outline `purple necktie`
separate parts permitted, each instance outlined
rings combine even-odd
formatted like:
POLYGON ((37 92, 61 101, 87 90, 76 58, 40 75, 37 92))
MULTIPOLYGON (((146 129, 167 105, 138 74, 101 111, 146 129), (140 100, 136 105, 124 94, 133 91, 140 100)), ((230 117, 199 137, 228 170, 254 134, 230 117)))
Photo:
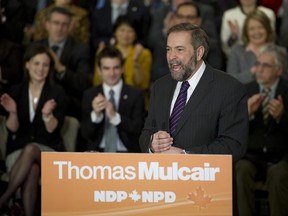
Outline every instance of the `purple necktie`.
POLYGON ((187 90, 189 87, 190 86, 188 81, 184 81, 181 86, 181 88, 175 103, 173 109, 172 113, 170 117, 170 133, 173 137, 173 135, 176 130, 177 125, 183 111, 186 104, 187 94, 187 90))

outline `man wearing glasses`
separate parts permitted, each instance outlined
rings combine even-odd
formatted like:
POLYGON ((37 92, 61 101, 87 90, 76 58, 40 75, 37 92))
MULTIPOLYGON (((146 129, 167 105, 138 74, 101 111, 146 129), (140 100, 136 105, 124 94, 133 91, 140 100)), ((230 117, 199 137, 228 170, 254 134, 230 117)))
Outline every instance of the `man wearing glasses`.
POLYGON ((55 64, 55 70, 54 77, 57 83, 64 88, 69 98, 67 107, 70 107, 67 114, 75 117, 80 120, 81 107, 82 95, 83 91, 90 87, 91 79, 90 81, 91 73, 90 60, 88 47, 85 44, 70 36, 70 30, 72 22, 73 13, 67 8, 55 6, 50 9, 47 15, 45 25, 48 33, 48 37, 42 40, 35 42, 43 44, 51 48, 55 64))
POLYGON ((285 50, 275 45, 268 45, 259 55, 255 64, 252 70, 256 79, 247 85, 248 99, 248 111, 250 119, 249 128, 249 136, 246 156, 236 163, 236 170, 238 189, 238 201, 240 216, 256 215, 255 202, 255 181, 264 181, 267 186, 269 194, 270 216, 283 216, 288 214, 288 207, 285 201, 288 197, 288 156, 287 152, 288 146, 288 84, 286 80, 282 78, 283 73, 286 73, 287 67, 287 56, 285 50))

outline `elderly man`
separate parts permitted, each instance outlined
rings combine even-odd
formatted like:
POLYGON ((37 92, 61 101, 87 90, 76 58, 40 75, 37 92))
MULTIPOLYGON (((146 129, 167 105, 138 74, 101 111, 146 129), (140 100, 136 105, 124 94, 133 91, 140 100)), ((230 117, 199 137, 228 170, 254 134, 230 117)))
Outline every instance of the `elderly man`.
POLYGON ((249 128, 249 135, 247 152, 243 159, 237 162, 236 167, 238 190, 238 200, 240 216, 249 216, 255 215, 255 182, 259 180, 266 181, 269 193, 270 216, 283 216, 288 214, 288 210, 286 201, 288 197, 288 158, 287 154, 288 142, 288 82, 281 77, 286 64, 287 58, 285 50, 274 45, 270 45, 263 50, 258 57, 253 70, 256 80, 247 84, 248 98, 248 110, 250 118, 249 128))

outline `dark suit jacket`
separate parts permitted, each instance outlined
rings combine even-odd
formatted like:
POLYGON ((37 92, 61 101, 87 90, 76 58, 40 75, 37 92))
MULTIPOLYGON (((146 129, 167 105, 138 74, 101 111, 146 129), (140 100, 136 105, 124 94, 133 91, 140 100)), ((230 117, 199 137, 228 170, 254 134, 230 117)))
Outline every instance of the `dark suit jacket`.
MULTIPOLYGON (((247 151, 248 157, 252 157, 257 158, 271 162, 276 162, 280 160, 285 153, 287 153, 288 145, 288 83, 285 79, 280 79, 280 80, 276 89, 275 99, 279 95, 281 95, 283 100, 284 106, 284 113, 282 118, 278 124, 270 115, 268 121, 268 126, 263 125, 262 110, 262 106, 257 110, 249 124, 249 137, 247 151), (265 154, 263 151, 263 147, 267 147, 267 151, 265 154)), ((260 88, 256 81, 252 81, 251 83, 247 84, 247 88, 248 96, 249 97, 260 92, 260 88)))
MULTIPOLYGON (((140 150, 138 143, 139 136, 144 122, 144 96, 142 91, 130 86, 123 84, 120 99, 118 111, 121 117, 121 123, 117 127, 118 133, 121 140, 129 152, 139 152, 140 150)), ((82 116, 81 129, 83 137, 87 140, 87 150, 97 150, 101 142, 104 133, 105 117, 103 121, 97 124, 91 122, 92 101, 97 94, 100 93, 104 94, 103 91, 102 85, 88 89, 84 92, 82 106, 82 116)))
MULTIPOLYGON (((176 130, 173 142, 174 146, 200 154, 231 154, 234 161, 242 157, 245 152, 246 143, 248 135, 248 122, 247 99, 245 88, 240 82, 228 75, 220 71, 214 69, 207 65, 202 77, 186 105, 179 122, 176 130)), ((155 82, 152 91, 148 116, 140 138, 140 146, 143 153, 148 151, 150 135, 160 130, 169 131, 169 126, 170 108, 172 99, 177 82, 171 78, 171 75, 167 75, 155 82)))
POLYGON ((24 147, 27 143, 35 142, 41 144, 46 145, 56 150, 65 150, 61 138, 60 131, 63 124, 65 113, 65 93, 62 87, 55 85, 51 85, 46 82, 44 86, 39 100, 34 119, 30 123, 29 114, 29 105, 28 82, 23 82, 25 83, 17 85, 10 89, 8 94, 14 99, 17 105, 17 111, 19 123, 19 128, 15 134, 15 138, 11 139, 12 132, 10 132, 9 140, 7 143, 7 150, 6 155, 16 150, 24 147), (54 98, 57 104, 53 114, 58 121, 58 125, 56 129, 51 133, 47 132, 44 122, 42 119, 42 109, 46 101, 54 98))
MULTIPOLYGON (((88 48, 83 44, 76 40, 70 37, 68 37, 64 46, 64 48, 60 58, 61 63, 65 65, 66 69, 64 77, 60 80, 55 71, 55 79, 57 83, 63 87, 66 92, 69 99, 68 106, 69 108, 67 114, 68 115, 74 116, 80 119, 81 107, 82 95, 84 90, 91 86, 91 77, 92 71, 90 65, 90 61, 88 48)), ((47 38, 38 42, 39 43, 49 46, 47 38)))
MULTIPOLYGON (((4 28, 3 33, 6 37, 7 38, 12 41, 21 44, 23 40, 24 33, 24 29, 26 25, 32 25, 34 21, 34 17, 37 11, 37 7, 38 1, 36 0, 1 0, 0 3, 3 10, 4 7, 5 11, 4 13, 7 19, 7 20, 4 25, 4 28)), ((51 4, 52 0, 46 0, 47 4, 51 4)))
MULTIPOLYGON (((22 82, 23 74, 22 66, 23 52, 23 48, 18 45, 6 39, 0 37, 0 65, 1 69, 2 79, 0 82, 0 96, 3 92, 7 92, 7 91, 11 86, 22 82)), ((2 30, 1 28, 0 31, 2 30)))
MULTIPOLYGON (((94 48, 97 49, 100 41, 104 41, 108 45, 110 40, 113 36, 113 26, 111 17, 112 12, 111 1, 105 1, 105 5, 101 8, 94 11, 92 18, 92 37, 94 48)), ((131 19, 135 21, 137 29, 136 28, 137 34, 137 38, 141 43, 145 45, 145 43, 151 20, 149 8, 145 6, 143 2, 138 0, 130 0, 128 6, 126 15, 130 17, 131 19)))

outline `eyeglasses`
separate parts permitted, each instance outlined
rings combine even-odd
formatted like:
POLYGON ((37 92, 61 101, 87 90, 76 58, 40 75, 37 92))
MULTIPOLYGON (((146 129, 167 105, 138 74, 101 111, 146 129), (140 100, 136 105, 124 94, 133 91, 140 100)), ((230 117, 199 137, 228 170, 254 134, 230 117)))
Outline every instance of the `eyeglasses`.
POLYGON ((182 15, 177 13, 175 14, 178 19, 182 19, 193 20, 197 18, 198 18, 198 16, 188 15, 184 16, 186 15, 182 15))
POLYGON ((255 67, 262 67, 264 69, 271 69, 277 65, 273 65, 266 63, 262 63, 258 61, 257 60, 254 64, 255 67))

